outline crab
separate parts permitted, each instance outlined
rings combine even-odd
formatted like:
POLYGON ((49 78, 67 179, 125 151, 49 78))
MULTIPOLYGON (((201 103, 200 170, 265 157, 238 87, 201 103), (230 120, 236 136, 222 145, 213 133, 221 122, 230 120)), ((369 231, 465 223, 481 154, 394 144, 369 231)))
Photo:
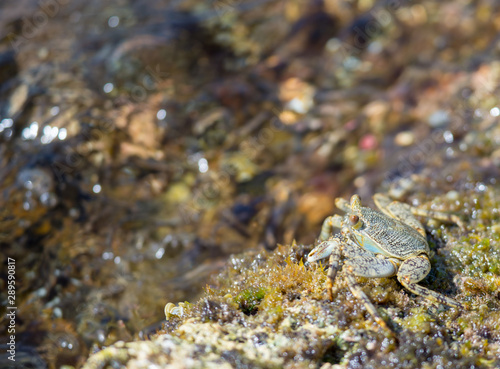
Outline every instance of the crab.
POLYGON ((347 284, 353 295, 362 301, 365 307, 379 325, 392 335, 395 334, 380 316, 376 309, 356 281, 355 276, 376 278, 397 276, 398 281, 408 290, 427 299, 459 309, 463 309, 462 305, 454 300, 417 284, 428 275, 431 269, 429 258, 430 251, 424 228, 415 215, 428 217, 444 221, 457 223, 461 229, 465 229, 463 223, 456 215, 419 209, 404 203, 393 201, 385 194, 374 194, 373 200, 380 211, 361 206, 359 195, 352 195, 350 202, 338 197, 335 202, 337 207, 346 213, 346 216, 335 215, 327 217, 323 223, 319 239, 321 243, 310 252, 307 259, 308 263, 328 257, 330 265, 327 276, 327 289, 330 300, 333 300, 333 285, 341 260, 345 259, 343 268, 347 284), (341 232, 332 236, 333 227, 340 228, 341 232))

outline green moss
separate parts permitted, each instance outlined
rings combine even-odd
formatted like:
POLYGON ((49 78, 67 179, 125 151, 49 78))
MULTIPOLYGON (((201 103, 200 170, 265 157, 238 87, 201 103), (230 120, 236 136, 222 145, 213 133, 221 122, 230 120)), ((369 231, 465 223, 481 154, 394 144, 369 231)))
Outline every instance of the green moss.
POLYGON ((424 312, 422 308, 415 308, 410 310, 410 314, 403 320, 403 324, 405 328, 409 329, 414 332, 425 333, 427 334, 431 332, 432 328, 430 323, 436 321, 428 313, 424 312))
POLYGON ((489 237, 482 238, 478 235, 475 234, 461 238, 458 245, 452 250, 451 255, 454 259, 452 262, 458 268, 463 268, 463 274, 472 277, 483 277, 488 274, 499 276, 500 274, 500 243, 496 240, 489 237))
POLYGON ((247 315, 252 315, 256 313, 258 309, 257 307, 264 298, 266 294, 266 289, 261 287, 262 288, 250 288, 246 289, 240 293, 238 295, 235 299, 235 301, 239 306, 240 309, 247 315))

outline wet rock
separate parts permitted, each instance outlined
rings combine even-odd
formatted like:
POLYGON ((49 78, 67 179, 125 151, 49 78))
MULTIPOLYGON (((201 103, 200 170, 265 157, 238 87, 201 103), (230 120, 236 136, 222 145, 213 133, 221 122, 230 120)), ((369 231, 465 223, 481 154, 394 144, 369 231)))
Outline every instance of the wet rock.
POLYGON ((447 125, 450 121, 449 113, 443 110, 438 110, 431 114, 428 119, 429 125, 434 128, 442 127, 447 125))
MULTIPOLYGON (((360 279, 361 286, 377 305, 384 318, 391 320, 396 331, 397 341, 383 336, 376 324, 370 323, 362 304, 348 293, 343 278, 336 279, 337 291, 331 303, 324 294, 325 272, 323 268, 312 266, 305 268, 301 261, 292 256, 302 249, 296 245, 279 247, 273 252, 250 253, 233 258, 218 277, 215 285, 208 289, 204 298, 184 309, 182 318, 164 326, 165 330, 143 348, 147 353, 144 364, 138 364, 137 349, 143 342, 119 343, 91 356, 84 368, 101 367, 115 359, 130 369, 143 365, 173 365, 189 362, 188 367, 210 367, 219 363, 223 366, 263 368, 271 366, 307 368, 311 365, 322 366, 333 364, 337 368, 353 367, 362 362, 374 368, 385 368, 388 356, 396 366, 409 360, 416 366, 452 362, 458 366, 467 366, 481 359, 499 366, 500 345, 493 343, 500 336, 495 309, 500 303, 493 296, 498 288, 500 268, 493 259, 500 250, 500 239, 497 234, 491 237, 489 231, 480 227, 466 238, 460 237, 453 227, 439 228, 446 243, 438 247, 431 273, 422 283, 435 291, 454 285, 450 273, 459 281, 454 297, 467 307, 457 319, 454 311, 441 306, 431 307, 427 301, 403 290, 394 279, 360 279), (492 343, 484 346, 483 332, 487 331, 492 343), (467 330, 470 324, 480 324, 482 328, 478 331, 467 330), (473 301, 466 296, 475 296, 473 301)), ((431 208, 447 211, 446 201, 478 202, 487 209, 498 209, 498 189, 478 195, 454 191, 432 201, 431 208)), ((494 217, 477 215, 471 223, 492 222, 494 217)))
POLYGON ((45 198, 50 197, 50 193, 54 190, 54 182, 51 174, 46 170, 38 168, 24 169, 20 171, 17 177, 17 184, 23 187, 28 191, 32 192, 35 196, 41 198, 45 198))
POLYGON ((17 63, 15 57, 15 53, 13 50, 9 50, 0 53, 0 93, 4 89, 8 87, 3 84, 8 81, 8 80, 16 76, 18 72, 18 68, 17 63))
POLYGON ((399 146, 409 146, 415 143, 415 137, 413 132, 409 131, 403 131, 405 132, 400 132, 396 135, 394 139, 394 143, 399 146))
POLYGON ((26 83, 22 83, 14 90, 8 102, 5 110, 5 114, 7 117, 14 118, 21 113, 21 109, 24 107, 27 102, 29 95, 29 87, 26 83))

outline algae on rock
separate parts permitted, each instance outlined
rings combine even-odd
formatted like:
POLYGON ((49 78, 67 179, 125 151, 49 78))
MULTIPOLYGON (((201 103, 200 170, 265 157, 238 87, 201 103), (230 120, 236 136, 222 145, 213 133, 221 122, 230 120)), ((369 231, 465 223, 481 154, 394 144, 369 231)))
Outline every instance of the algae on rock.
MULTIPOLYGON (((324 265, 304 265, 303 259, 312 247, 295 245, 280 246, 274 251, 249 252, 231 257, 226 267, 206 289, 203 297, 196 303, 183 305, 182 314, 171 315, 160 332, 149 341, 118 343, 92 356, 85 365, 87 369, 121 365, 131 368, 142 368, 153 364, 166 367, 203 368, 416 368, 458 367, 495 368, 500 365, 500 304, 498 292, 499 273, 493 257, 500 251, 500 237, 494 228, 498 222, 498 212, 486 209, 499 209, 500 194, 496 188, 480 193, 463 194, 460 200, 466 213, 471 211, 470 206, 480 203, 482 217, 474 216, 468 221, 469 235, 463 236, 457 227, 446 225, 428 229, 428 236, 433 254, 433 269, 422 284, 446 294, 451 295, 467 307, 468 311, 457 312, 445 306, 437 306, 405 290, 392 278, 368 279, 359 278, 360 283, 385 319, 397 333, 397 340, 387 337, 364 309, 363 304, 352 296, 343 280, 341 271, 336 281, 337 292, 331 302, 326 298, 324 287, 326 277, 324 265)), ((446 199, 438 198, 429 205, 449 210, 446 199)))

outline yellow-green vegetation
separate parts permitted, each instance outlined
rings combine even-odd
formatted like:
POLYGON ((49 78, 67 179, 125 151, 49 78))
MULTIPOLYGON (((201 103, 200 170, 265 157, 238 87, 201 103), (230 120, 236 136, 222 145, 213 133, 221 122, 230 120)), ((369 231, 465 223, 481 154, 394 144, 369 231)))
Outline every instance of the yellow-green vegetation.
POLYGON ((451 264, 455 270, 460 271, 464 296, 473 303, 477 301, 479 296, 488 296, 492 299, 498 301, 500 290, 500 198, 498 190, 489 189, 480 196, 474 196, 468 204, 473 226, 468 234, 460 237, 458 241, 453 243, 450 254, 451 264))
POLYGON ((203 304, 194 305, 192 309, 186 312, 187 316, 194 318, 199 318, 203 321, 226 321, 224 317, 217 314, 218 309, 229 310, 249 316, 265 317, 266 323, 275 325, 282 322, 287 305, 306 296, 315 298, 319 300, 323 298, 325 275, 321 268, 306 268, 297 254, 300 250, 302 257, 308 249, 301 249, 297 246, 289 247, 280 245, 272 254, 264 251, 257 254, 253 253, 235 256, 230 259, 228 267, 217 277, 216 285, 206 289, 206 298, 203 304))

